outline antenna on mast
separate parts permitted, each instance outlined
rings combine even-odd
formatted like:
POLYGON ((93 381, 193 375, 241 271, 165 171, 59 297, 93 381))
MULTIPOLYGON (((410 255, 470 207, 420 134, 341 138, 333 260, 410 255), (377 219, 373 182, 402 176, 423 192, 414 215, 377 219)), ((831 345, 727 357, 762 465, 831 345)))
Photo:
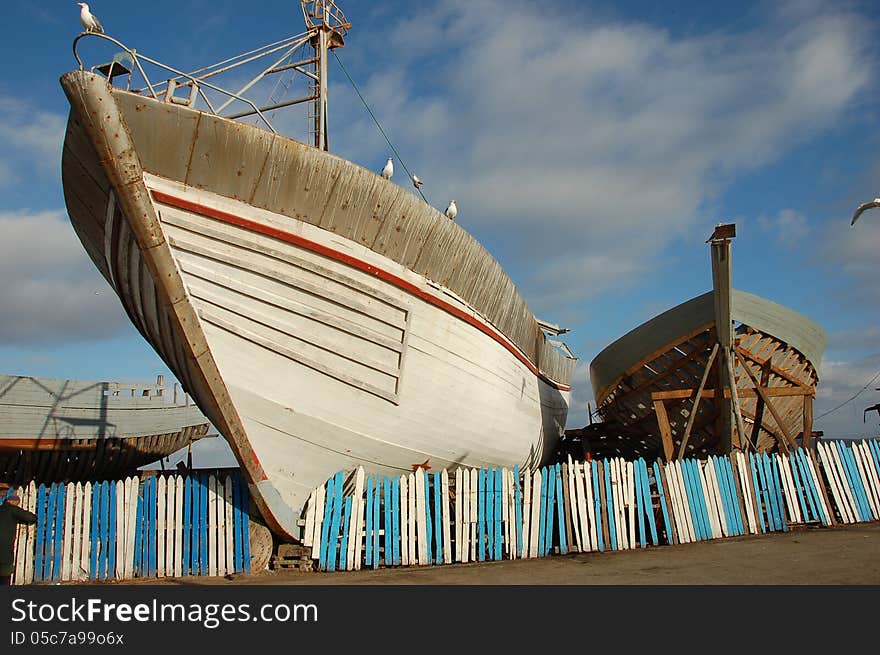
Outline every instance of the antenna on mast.
POLYGON ((314 146, 322 150, 328 150, 328 90, 327 55, 329 50, 344 46, 344 39, 351 27, 342 11, 336 5, 335 0, 301 0, 301 6, 306 27, 308 31, 310 44, 314 49, 313 67, 310 88, 313 99, 309 118, 310 132, 314 138, 314 146))

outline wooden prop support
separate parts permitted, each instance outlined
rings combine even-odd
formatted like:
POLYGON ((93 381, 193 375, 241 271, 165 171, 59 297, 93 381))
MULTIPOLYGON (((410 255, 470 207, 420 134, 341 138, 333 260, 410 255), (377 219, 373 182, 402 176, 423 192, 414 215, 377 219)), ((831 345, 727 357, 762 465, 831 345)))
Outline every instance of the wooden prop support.
POLYGON ((770 411, 777 423, 785 438, 790 443, 779 442, 783 447, 787 453, 789 444, 796 449, 797 445, 785 426, 784 422, 777 412, 767 395, 757 379, 749 368, 744 358, 737 352, 735 352, 736 355, 747 374, 754 385, 757 392, 763 399, 766 406, 770 411))
POLYGON ((682 439, 677 457, 680 459, 683 457, 695 420, 700 400, 706 384, 711 368, 719 349, 719 344, 716 342, 710 354, 699 386, 696 394, 686 428, 682 439))

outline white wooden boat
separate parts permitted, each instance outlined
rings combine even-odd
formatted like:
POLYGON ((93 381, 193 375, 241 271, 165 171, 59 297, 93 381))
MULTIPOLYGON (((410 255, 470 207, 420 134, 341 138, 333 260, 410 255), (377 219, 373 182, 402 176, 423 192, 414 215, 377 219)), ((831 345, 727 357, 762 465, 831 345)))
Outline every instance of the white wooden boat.
POLYGON ((40 482, 94 480, 121 476, 170 454, 207 435, 210 426, 206 418, 190 398, 162 384, 161 375, 155 384, 42 378, 26 376, 0 375, 0 481, 20 483, 35 479, 40 482))
POLYGON ((186 76, 104 35, 89 35, 124 48, 114 64, 69 72, 60 80, 71 105, 62 163, 65 197, 72 224, 95 265, 114 288, 134 324, 229 442, 267 524, 282 538, 299 538, 298 518, 309 493, 337 470, 364 469, 397 476, 418 464, 437 469, 457 465, 535 468, 551 453, 565 426, 574 359, 552 344, 501 266, 470 234, 407 189, 326 151, 326 59, 328 50, 342 45, 348 25, 332 1, 301 2, 308 32, 272 45, 272 68, 310 69, 316 143, 310 145, 279 135, 266 120, 257 127, 230 119, 246 113, 264 119, 264 109, 214 85, 214 68, 186 76), (206 93, 226 94, 246 110, 220 117, 206 93), (120 69, 145 79, 142 92, 117 87, 120 69), (174 76, 169 84, 152 85, 143 68, 148 64, 174 76), (291 62, 294 51, 309 43, 316 55, 305 62, 291 62))

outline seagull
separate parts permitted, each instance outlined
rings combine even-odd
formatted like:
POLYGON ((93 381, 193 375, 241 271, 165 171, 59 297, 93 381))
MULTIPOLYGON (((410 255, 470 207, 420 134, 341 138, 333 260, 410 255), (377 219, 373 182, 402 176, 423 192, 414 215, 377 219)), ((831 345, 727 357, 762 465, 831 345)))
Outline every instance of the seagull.
POLYGON ((415 188, 419 189, 423 183, 416 175, 412 175, 412 181, 415 188))
POLYGON ((457 214, 457 208, 455 200, 451 200, 448 206, 445 211, 445 215, 450 219, 454 221, 457 214))
POLYGON ((866 210, 872 208, 880 207, 880 198, 875 198, 874 200, 864 203, 859 206, 855 212, 851 222, 851 226, 855 224, 860 215, 866 210))
POLYGON ((81 8, 80 17, 82 25, 86 32, 104 33, 103 28, 98 19, 92 14, 90 12, 88 4, 82 2, 77 3, 81 8))
POLYGON ((386 179, 390 179, 392 177, 394 170, 392 159, 390 156, 387 160, 385 165, 381 172, 381 176, 386 179))

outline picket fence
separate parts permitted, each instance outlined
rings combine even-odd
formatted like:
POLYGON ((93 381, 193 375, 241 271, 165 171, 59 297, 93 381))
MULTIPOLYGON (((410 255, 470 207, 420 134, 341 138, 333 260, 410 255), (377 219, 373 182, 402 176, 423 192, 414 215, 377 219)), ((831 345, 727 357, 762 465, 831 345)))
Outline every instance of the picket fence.
POLYGON ((21 506, 38 515, 36 525, 20 525, 17 530, 13 585, 50 582, 216 575, 250 571, 250 547, 247 486, 238 474, 218 474, 161 475, 144 478, 132 477, 116 481, 30 485, 13 490, 22 498, 21 506))
POLYGON ((345 478, 341 471, 313 491, 306 506, 303 541, 320 571, 358 570, 363 567, 432 565, 491 560, 541 557, 556 553, 622 550, 788 530, 790 525, 850 523, 880 519, 880 447, 875 439, 860 442, 820 441, 814 449, 798 449, 788 454, 735 453, 730 456, 648 463, 644 460, 628 461, 621 458, 557 464, 521 476, 519 469, 459 469, 429 472, 421 468, 398 477, 366 476, 361 467, 345 478))

